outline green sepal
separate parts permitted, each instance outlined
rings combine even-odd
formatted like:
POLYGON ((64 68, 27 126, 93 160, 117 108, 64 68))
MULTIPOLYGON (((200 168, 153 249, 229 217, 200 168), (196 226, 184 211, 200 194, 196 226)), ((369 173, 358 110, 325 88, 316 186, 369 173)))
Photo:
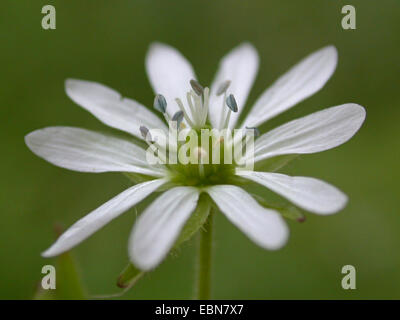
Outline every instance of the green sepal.
POLYGON ((285 166, 290 162, 300 156, 297 154, 290 154, 288 155, 283 155, 277 156, 260 161, 256 163, 255 164, 255 171, 275 172, 285 166))
POLYGON ((147 176, 145 175, 132 172, 123 172, 124 175, 135 184, 141 183, 154 179, 154 177, 147 176))
POLYGON ((120 274, 117 281, 117 286, 121 288, 130 288, 135 285, 138 280, 146 273, 137 268, 131 263, 129 263, 120 274))
POLYGON ((211 205, 211 201, 208 195, 203 192, 200 196, 196 209, 191 215, 181 232, 179 237, 175 243, 174 249, 178 248, 182 243, 189 240, 203 225, 206 221, 209 214, 211 205))
POLYGON ((44 290, 39 282, 35 291, 32 299, 35 300, 58 300, 55 290, 44 290))
POLYGON ((256 201, 257 200, 260 205, 266 208, 275 210, 279 212, 283 217, 300 222, 304 222, 305 220, 305 216, 301 211, 301 210, 294 206, 290 204, 273 202, 267 201, 262 197, 258 195, 252 194, 256 201))
POLYGON ((57 259, 56 267, 57 273, 57 295, 59 299, 71 299, 78 300, 87 298, 86 290, 84 288, 78 269, 77 263, 71 252, 67 252, 60 255, 57 259))
POLYGON ((33 298, 35 300, 83 300, 88 298, 87 294, 81 279, 78 269, 76 260, 70 252, 65 252, 56 258, 55 262, 56 276, 56 289, 52 290, 53 289, 46 290, 42 288, 40 282, 33 298))

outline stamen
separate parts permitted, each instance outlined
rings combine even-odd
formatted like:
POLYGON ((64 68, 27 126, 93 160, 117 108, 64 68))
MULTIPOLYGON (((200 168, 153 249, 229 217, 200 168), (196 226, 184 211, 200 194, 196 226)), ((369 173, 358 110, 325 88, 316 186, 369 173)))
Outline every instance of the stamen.
POLYGON ((190 79, 190 84, 195 93, 199 96, 201 96, 203 94, 204 90, 203 86, 197 81, 193 79, 191 81, 190 79))
POLYGON ((200 96, 198 96, 192 92, 192 96, 194 101, 194 115, 196 123, 199 126, 201 126, 202 112, 203 111, 202 108, 203 108, 202 104, 202 100, 200 96))
POLYGON ((142 136, 145 140, 147 142, 152 142, 152 138, 148 128, 144 126, 140 126, 140 132, 142 136))
POLYGON ((230 80, 225 80, 227 81, 222 82, 219 87, 216 93, 217 96, 220 96, 225 93, 229 86, 230 86, 231 82, 230 80))
POLYGON ((140 126, 140 132, 142 136, 143 137, 150 148, 161 162, 162 163, 166 163, 166 154, 165 156, 166 149, 162 147, 157 143, 158 142, 153 140, 148 128, 144 126, 140 126))
POLYGON ((208 114, 209 104, 209 89, 207 86, 204 90, 203 97, 203 111, 201 125, 204 126, 206 122, 208 114))
POLYGON ((195 107, 196 102, 195 97, 197 97, 195 93, 193 91, 189 91, 186 96, 190 111, 193 118, 193 122, 197 124, 198 123, 198 119, 196 109, 196 105, 195 107))
POLYGON ((223 93, 224 95, 222 102, 221 112, 219 124, 218 129, 222 129, 224 125, 224 121, 226 116, 226 110, 225 106, 226 96, 226 91, 223 93))
POLYGON ((259 137, 260 136, 260 132, 258 128, 256 127, 248 127, 246 126, 245 128, 250 130, 254 130, 254 135, 255 137, 259 137))
POLYGON ((227 97, 226 102, 227 106, 234 112, 237 112, 238 110, 237 104, 235 99, 233 95, 234 94, 231 94, 227 97))
POLYGON ((177 123, 177 128, 179 129, 184 116, 184 112, 180 110, 181 111, 177 111, 174 115, 173 114, 172 121, 176 121, 177 123))
POLYGON ((166 112, 167 104, 166 100, 164 96, 160 94, 157 94, 155 97, 153 107, 154 105, 154 108, 164 114, 166 112))
POLYGON ((232 110, 233 112, 237 112, 238 110, 237 104, 233 94, 230 94, 226 99, 226 105, 227 105, 229 109, 226 117, 222 128, 228 128, 231 114, 232 110))
POLYGON ((194 125, 190 118, 188 116, 186 112, 185 113, 185 109, 182 102, 179 98, 176 98, 175 100, 178 105, 178 106, 183 113, 184 115, 184 117, 188 124, 192 127, 194 127, 194 125))
POLYGON ((209 104, 209 88, 203 88, 197 81, 193 79, 189 81, 192 88, 193 89, 186 93, 187 106, 183 104, 181 98, 176 98, 175 100, 179 108, 183 113, 183 117, 188 125, 193 128, 198 129, 205 125, 207 119, 209 104))

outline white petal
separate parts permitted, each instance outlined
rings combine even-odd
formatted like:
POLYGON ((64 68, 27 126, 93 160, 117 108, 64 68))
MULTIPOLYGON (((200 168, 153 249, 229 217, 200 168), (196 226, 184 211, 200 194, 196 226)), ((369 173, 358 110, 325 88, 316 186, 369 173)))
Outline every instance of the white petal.
POLYGON ((129 242, 129 254, 133 263, 142 270, 148 270, 157 266, 167 254, 173 245, 186 221, 194 210, 197 204, 199 193, 197 189, 190 187, 177 187, 167 191, 155 200, 138 218, 133 229, 129 242))
POLYGON ((137 137, 142 138, 139 130, 140 126, 145 126, 150 129, 157 128, 168 131, 163 121, 147 108, 135 101, 127 98, 123 98, 118 92, 110 88, 99 83, 72 79, 68 79, 65 83, 66 94, 76 103, 90 112, 97 118, 108 126, 127 132, 137 137))
POLYGON ((318 152, 333 148, 342 144, 349 140, 360 128, 365 118, 365 108, 356 104, 346 104, 338 106, 332 107, 292 121, 285 124, 261 136, 254 143, 255 161, 257 161, 279 155, 290 154, 305 154, 318 152))
POLYGON ((272 190, 292 202, 296 205, 308 211, 320 214, 332 214, 343 209, 347 202, 347 196, 335 187, 323 181, 314 178, 306 177, 293 177, 282 174, 275 173, 244 171, 238 171, 237 174, 248 179, 256 182, 272 190))
POLYGON ((283 219, 280 214, 273 210, 264 208, 246 192, 242 189, 236 186, 230 185, 218 185, 207 188, 206 190, 222 212, 225 214, 228 219, 255 243, 264 248, 273 250, 281 248, 286 242, 288 237, 288 229, 283 219))
POLYGON ((175 49, 167 45, 159 43, 153 43, 150 47, 146 57, 146 68, 149 79, 155 94, 161 94, 166 98, 167 104, 167 112, 171 117, 179 109, 175 101, 176 97, 186 101, 186 93, 191 90, 190 81, 192 79, 197 79, 191 65, 184 56, 175 49))
POLYGON ((233 94, 238 105, 238 112, 231 114, 229 125, 230 129, 234 127, 240 114, 244 107, 249 93, 252 86, 258 70, 259 58, 256 50, 251 44, 245 43, 230 51, 221 61, 219 68, 211 87, 210 108, 210 119, 213 127, 218 128, 220 122, 221 110, 223 108, 227 108, 223 100, 224 95, 218 96, 216 94, 221 84, 228 80, 231 81, 230 85, 227 90, 227 95, 233 94))
POLYGON ((167 181, 161 179, 141 183, 126 190, 107 202, 78 221, 60 236, 57 240, 49 249, 42 253, 42 257, 50 257, 58 255, 70 249, 89 237, 109 222, 123 213, 145 198, 159 187, 167 181))
POLYGON ((335 70, 337 63, 337 52, 336 48, 332 46, 328 46, 319 50, 308 56, 282 76, 269 88, 261 95, 243 123, 243 126, 254 127, 258 126, 267 120, 279 114, 295 105, 315 93, 323 87, 335 70))
POLYGON ((132 143, 121 139, 79 128, 67 127, 49 127, 32 132, 25 137, 25 141, 28 147, 38 156, 57 166, 72 170, 83 172, 133 172, 156 176, 163 176, 163 171, 155 167, 150 167, 146 160, 146 151, 132 143))

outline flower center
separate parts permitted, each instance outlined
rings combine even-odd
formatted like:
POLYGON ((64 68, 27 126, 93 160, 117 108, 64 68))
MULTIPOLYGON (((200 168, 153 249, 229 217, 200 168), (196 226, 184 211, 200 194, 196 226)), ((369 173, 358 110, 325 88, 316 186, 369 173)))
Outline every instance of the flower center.
POLYGON ((228 129, 229 120, 232 112, 237 112, 238 108, 235 98, 232 94, 227 95, 227 90, 231 81, 225 81, 216 92, 217 96, 224 95, 223 104, 218 128, 212 128, 208 119, 210 93, 209 88, 201 86, 196 80, 190 80, 191 89, 186 95, 186 107, 179 97, 174 99, 180 110, 170 117, 166 111, 167 107, 166 99, 161 94, 157 94, 154 101, 154 108, 162 113, 169 125, 169 135, 160 139, 152 137, 151 131, 145 127, 139 128, 149 147, 150 151, 154 152, 156 158, 167 167, 172 182, 182 185, 201 186, 220 184, 231 184, 238 179, 235 175, 235 168, 241 165, 240 160, 243 155, 249 141, 257 130, 247 129, 247 133, 237 134, 228 129))
POLYGON ((203 133, 199 135, 195 134, 190 136, 184 141, 179 144, 177 153, 178 159, 178 163, 174 164, 167 164, 170 173, 173 181, 182 184, 194 186, 202 186, 220 184, 230 184, 234 178, 236 164, 229 151, 227 145, 224 141, 223 137, 218 137, 209 135, 210 131, 209 128, 203 128, 198 132, 203 133), (207 141, 203 138, 206 137, 207 141))

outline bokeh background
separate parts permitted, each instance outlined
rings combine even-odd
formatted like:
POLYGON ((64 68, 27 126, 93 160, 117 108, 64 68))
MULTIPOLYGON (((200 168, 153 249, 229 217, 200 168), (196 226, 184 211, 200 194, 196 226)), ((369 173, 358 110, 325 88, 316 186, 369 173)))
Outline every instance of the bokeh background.
MULTIPOLYGON (((68 125, 113 132, 67 98, 64 92, 64 80, 69 77, 102 82, 150 107, 154 96, 145 75, 144 56, 150 43, 157 40, 176 46, 193 64, 201 83, 210 84, 221 56, 242 41, 250 41, 258 49, 261 60, 259 73, 248 101, 250 106, 262 91, 291 66, 309 53, 328 44, 334 44, 339 52, 338 69, 323 90, 262 127, 262 132, 289 120, 323 108, 348 102, 359 103, 367 108, 367 120, 355 138, 341 147, 323 153, 301 157, 282 170, 286 173, 318 177, 339 187, 350 196, 348 207, 337 215, 324 217, 308 214, 305 223, 288 221, 291 231, 289 245, 277 252, 264 251, 252 243, 219 213, 216 219, 215 257, 213 267, 213 298, 230 299, 400 299, 400 212, 399 208, 400 74, 400 2, 396 0, 336 0, 292 1, 270 0, 174 0, 62 1, 2 0, 0 6, 0 112, 1 170, 0 199, 0 299, 31 299, 41 275, 42 265, 55 263, 40 257, 40 253, 54 241, 54 224, 68 226, 130 185, 129 181, 120 174, 87 174, 72 172, 52 166, 32 154, 24 144, 24 135, 38 128, 55 125, 68 125), (41 7, 46 4, 53 4, 57 11, 57 29, 46 31, 41 28, 41 7), (341 267, 349 263, 357 269, 357 290, 341 289, 341 267), (343 30, 341 9, 347 3, 356 7, 357 30, 343 30)), ((135 210, 130 210, 72 251, 89 294, 107 294, 120 291, 115 285, 117 276, 127 263, 127 239, 135 218, 135 210)), ((183 246, 180 253, 169 257, 160 267, 144 278, 122 298, 127 299, 191 298, 196 244, 192 241, 183 246)), ((141 211, 148 202, 144 202, 137 207, 141 211)))

